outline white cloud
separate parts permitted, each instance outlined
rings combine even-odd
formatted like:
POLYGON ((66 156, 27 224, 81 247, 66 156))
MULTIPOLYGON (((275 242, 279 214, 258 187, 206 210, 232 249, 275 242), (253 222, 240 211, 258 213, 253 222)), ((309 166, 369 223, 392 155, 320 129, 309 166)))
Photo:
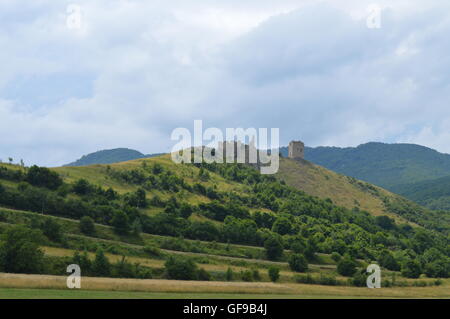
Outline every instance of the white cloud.
POLYGON ((450 111, 447 105, 450 95, 448 70, 450 66, 448 37, 450 22, 446 13, 450 7, 444 0, 427 3, 416 1, 376 1, 382 8, 382 29, 366 29, 366 7, 373 1, 209 1, 154 1, 148 2, 125 0, 75 1, 83 10, 83 29, 71 30, 66 27, 67 5, 74 2, 42 0, 32 2, 22 0, 0 2, 0 115, 1 157, 25 158, 27 163, 58 165, 69 162, 85 153, 111 147, 131 147, 147 153, 171 150, 170 131, 179 126, 191 127, 194 119, 203 119, 208 126, 225 127, 280 127, 284 144, 291 138, 301 138, 309 145, 354 145, 372 140, 395 142, 415 142, 449 152, 447 127, 450 111))

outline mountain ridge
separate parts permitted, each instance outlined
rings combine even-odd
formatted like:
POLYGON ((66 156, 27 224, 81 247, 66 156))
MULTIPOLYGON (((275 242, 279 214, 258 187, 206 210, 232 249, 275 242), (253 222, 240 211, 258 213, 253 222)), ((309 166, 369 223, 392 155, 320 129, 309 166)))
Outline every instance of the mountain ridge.
MULTIPOLYGON (((339 173, 366 181, 390 190, 393 186, 428 180, 442 177, 450 175, 450 155, 435 150, 427 147, 415 144, 400 143, 392 144, 376 142, 370 142, 354 147, 347 147, 343 148, 322 146, 313 148, 309 147, 305 147, 305 159, 339 173)), ((287 146, 280 149, 282 155, 287 156, 287 146)))
POLYGON ((110 164, 143 158, 150 158, 156 156, 161 155, 161 153, 153 154, 144 154, 136 150, 131 149, 127 148, 115 148, 113 149, 109 149, 101 150, 91 153, 84 155, 76 161, 70 163, 62 166, 85 166, 97 164, 110 164))

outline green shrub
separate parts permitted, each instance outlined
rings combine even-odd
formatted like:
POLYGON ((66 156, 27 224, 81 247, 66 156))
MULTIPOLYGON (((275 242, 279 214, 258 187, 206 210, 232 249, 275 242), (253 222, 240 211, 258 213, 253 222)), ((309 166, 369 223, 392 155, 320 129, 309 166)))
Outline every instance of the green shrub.
POLYGON ((94 260, 92 264, 92 271, 95 276, 105 277, 109 277, 111 274, 111 265, 108 259, 104 254, 103 250, 102 249, 98 249, 94 260))
POLYGON ((84 234, 87 235, 91 235, 95 234, 95 226, 94 221, 91 217, 87 216, 83 216, 80 220, 79 227, 80 231, 84 234))
POLYGON ((409 259, 403 263, 401 268, 401 272, 404 277, 411 278, 419 278, 422 272, 420 264, 417 261, 409 259))
POLYGON ((292 254, 289 258, 288 262, 291 269, 292 270, 296 272, 305 272, 308 268, 308 263, 304 255, 300 254, 292 254))
POLYGON ((279 271, 280 273, 279 268, 272 266, 268 268, 268 274, 271 281, 274 282, 278 281, 280 276, 279 271))
POLYGON ((350 284, 357 287, 366 287, 367 285, 367 274, 364 273, 366 272, 360 271, 359 271, 355 273, 352 278, 349 279, 350 284))
POLYGON ((252 282, 253 280, 253 275, 251 271, 249 270, 245 270, 241 271, 241 279, 244 281, 248 282, 252 282))
POLYGON ((304 275, 296 275, 294 278, 294 279, 297 283, 310 284, 316 284, 317 282, 310 274, 306 274, 304 275))
POLYGON ((143 250, 148 256, 153 257, 160 257, 162 256, 162 252, 161 251, 157 246, 149 244, 148 244, 144 246, 143 250))
POLYGON ((180 256, 170 256, 168 260, 165 263, 165 268, 168 279, 183 280, 197 280, 198 272, 196 264, 190 259, 180 256))
POLYGON ((202 268, 199 268, 197 274, 197 279, 201 281, 209 281, 211 280, 211 276, 209 272, 202 268))
POLYGON ((337 265, 337 271, 340 275, 349 277, 354 275, 356 271, 356 262, 348 256, 346 256, 340 260, 337 265))
POLYGON ((22 226, 14 226, 6 231, 4 242, 0 243, 0 271, 14 273, 42 273, 44 266, 44 255, 39 246, 43 239, 41 231, 32 229, 22 226))
POLYGON ((264 242, 264 246, 266 251, 267 258, 270 260, 278 260, 283 254, 283 245, 281 241, 278 236, 271 236, 264 242))
POLYGON ((232 270, 229 266, 226 273, 226 280, 228 281, 232 281, 234 276, 233 270, 232 270))
POLYGON ((252 276, 254 281, 260 281, 261 279, 261 277, 258 268, 257 270, 256 268, 252 270, 252 276))
POLYGON ((342 257, 338 252, 332 252, 331 257, 336 263, 340 261, 342 257))

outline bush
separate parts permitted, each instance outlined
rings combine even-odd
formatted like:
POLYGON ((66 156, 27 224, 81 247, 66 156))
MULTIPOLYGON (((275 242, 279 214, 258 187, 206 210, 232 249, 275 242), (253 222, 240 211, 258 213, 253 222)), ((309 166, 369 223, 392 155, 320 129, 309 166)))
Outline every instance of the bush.
POLYGON ((450 275, 450 261, 448 258, 444 257, 440 259, 438 259, 430 263, 426 264, 424 273, 429 277, 432 278, 448 278, 450 275))
POLYGON ((98 249, 94 260, 92 264, 92 271, 95 276, 108 277, 111 275, 111 265, 108 259, 104 254, 103 250, 102 249, 98 249))
POLYGON ((79 227, 80 231, 84 234, 87 235, 91 235, 95 234, 95 226, 94 221, 91 217, 87 216, 83 216, 80 220, 79 227))
POLYGON ((83 179, 80 179, 76 181, 72 187, 73 192, 76 194, 81 196, 86 195, 93 191, 93 188, 87 180, 83 179))
POLYGON ((280 276, 279 273, 279 268, 272 266, 268 268, 268 274, 271 281, 274 282, 278 281, 280 276))
POLYGON ((400 270, 400 266, 394 257, 389 251, 385 250, 380 254, 380 256, 379 261, 381 266, 389 270, 395 271, 399 271, 400 270))
POLYGON ((112 226, 114 227, 114 231, 118 234, 121 235, 125 235, 129 233, 130 228, 129 224, 129 220, 127 214, 122 211, 116 211, 114 215, 112 221, 112 226))
POLYGON ((85 251, 81 254, 77 251, 76 250, 72 259, 72 263, 75 264, 79 265, 83 275, 90 275, 92 271, 92 263, 89 258, 87 252, 85 251))
POLYGON ((245 271, 241 271, 241 279, 244 281, 248 282, 252 282, 253 280, 253 275, 251 271, 249 270, 243 270, 245 271))
POLYGON ((258 268, 257 270, 256 268, 252 270, 252 276, 254 281, 260 281, 261 279, 261 277, 258 268))
POLYGON ((308 268, 308 263, 305 257, 301 254, 292 254, 289 258, 289 265, 291 269, 292 270, 298 272, 305 272, 308 268))
POLYGON ((354 275, 356 271, 356 262, 352 259, 350 257, 346 256, 338 262, 337 267, 337 271, 340 275, 349 277, 354 275))
POLYGON ((143 249, 144 252, 151 257, 161 257, 162 255, 161 249, 154 245, 147 244, 143 249))
POLYGON ((314 284, 318 283, 314 279, 310 274, 307 274, 303 275, 297 275, 294 277, 296 282, 298 283, 309 284, 314 284))
POLYGON ((198 272, 197 265, 190 259, 184 257, 178 256, 170 256, 168 260, 166 261, 165 266, 166 274, 169 279, 182 280, 196 280, 198 277, 198 272))
POLYGON ((411 278, 419 278, 422 272, 420 264, 417 261, 413 260, 410 259, 403 263, 403 264, 401 268, 401 272, 404 277, 411 278))
POLYGON ((59 242, 59 243, 63 242, 63 234, 61 225, 56 221, 52 218, 46 218, 44 222, 42 223, 41 228, 43 232, 44 235, 50 240, 54 242, 59 242))
POLYGON ((329 285, 334 286, 339 284, 339 283, 335 277, 333 275, 329 274, 325 274, 321 273, 319 278, 318 280, 318 284, 323 285, 329 285))
POLYGON ((271 236, 264 242, 264 246, 266 251, 267 258, 270 260, 277 260, 282 256, 283 252, 283 245, 278 237, 272 236, 271 236))
POLYGON ((233 270, 232 270, 229 266, 226 273, 226 280, 228 281, 232 281, 234 276, 233 270))
POLYGON ((342 257, 338 252, 332 252, 331 257, 336 263, 340 261, 342 257))
POLYGON ((14 226, 6 231, 4 241, 0 246, 0 270, 4 272, 15 273, 41 273, 44 268, 44 253, 40 250, 39 245, 42 240, 42 234, 40 231, 31 229, 23 226, 14 226))
POLYGON ((356 272, 350 280, 349 278, 349 283, 350 281, 351 285, 359 287, 366 287, 367 285, 367 275, 363 272, 356 272))
POLYGON ((197 279, 201 281, 209 281, 211 280, 211 276, 209 272, 202 268, 200 268, 197 273, 197 279))
POLYGON ((57 173, 52 171, 47 168, 34 165, 28 169, 26 177, 26 181, 32 185, 40 187, 45 187, 52 190, 55 190, 64 183, 61 178, 57 173))

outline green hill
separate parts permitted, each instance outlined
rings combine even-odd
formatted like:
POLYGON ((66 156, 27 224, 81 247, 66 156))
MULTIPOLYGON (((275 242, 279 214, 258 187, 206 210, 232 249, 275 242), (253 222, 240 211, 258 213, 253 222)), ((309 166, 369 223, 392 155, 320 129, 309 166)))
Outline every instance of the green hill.
POLYGON ((294 160, 287 158, 281 158, 280 167, 277 177, 290 185, 311 195, 325 199, 327 198, 331 199, 333 203, 351 209, 355 209, 367 211, 375 216, 386 215, 400 222, 408 221, 413 223, 426 224, 429 222, 436 225, 446 217, 450 223, 450 214, 440 214, 436 212, 432 212, 403 197, 386 190, 382 188, 354 178, 339 174, 305 160, 294 160))
POLYGON ((394 186, 393 191, 404 196, 409 199, 429 208, 435 210, 450 210, 450 175, 445 177, 413 183, 394 186))
MULTIPOLYGON (((327 147, 305 148, 305 159, 339 173, 372 183, 387 189, 392 190, 394 186, 433 179, 450 175, 450 155, 441 153, 429 148, 423 146, 412 144, 390 144, 371 142, 354 147, 341 148, 335 147, 327 147)), ((282 153, 287 155, 287 148, 283 148, 282 153)))
POLYGON ((336 267, 336 260, 345 254, 345 261, 363 271, 368 262, 377 261, 386 273, 397 272, 397 278, 414 277, 422 272, 431 277, 445 277, 450 275, 441 265, 448 263, 450 222, 447 215, 439 216, 400 197, 366 183, 334 173, 305 161, 282 159, 279 176, 261 175, 257 169, 239 164, 175 164, 168 155, 119 163, 72 167, 46 168, 0 164, 0 272, 11 272, 65 275, 65 265, 83 262, 86 276, 227 281, 269 281, 268 268, 278 267, 282 282, 334 285, 358 285, 360 277, 350 278, 355 272, 344 273, 336 267), (14 254, 8 251, 22 245, 21 240, 34 243, 23 243, 28 250, 13 253, 24 254, 38 245, 43 252, 28 254, 40 263, 17 264, 28 258, 4 259, 14 254), (171 272, 172 265, 181 265, 188 273, 171 272))
POLYGON ((109 164, 127 161, 142 158, 147 158, 156 156, 162 154, 155 154, 145 155, 138 151, 126 148, 118 148, 114 149, 108 150, 103 150, 88 154, 83 156, 79 159, 64 166, 84 166, 98 164, 109 164))

